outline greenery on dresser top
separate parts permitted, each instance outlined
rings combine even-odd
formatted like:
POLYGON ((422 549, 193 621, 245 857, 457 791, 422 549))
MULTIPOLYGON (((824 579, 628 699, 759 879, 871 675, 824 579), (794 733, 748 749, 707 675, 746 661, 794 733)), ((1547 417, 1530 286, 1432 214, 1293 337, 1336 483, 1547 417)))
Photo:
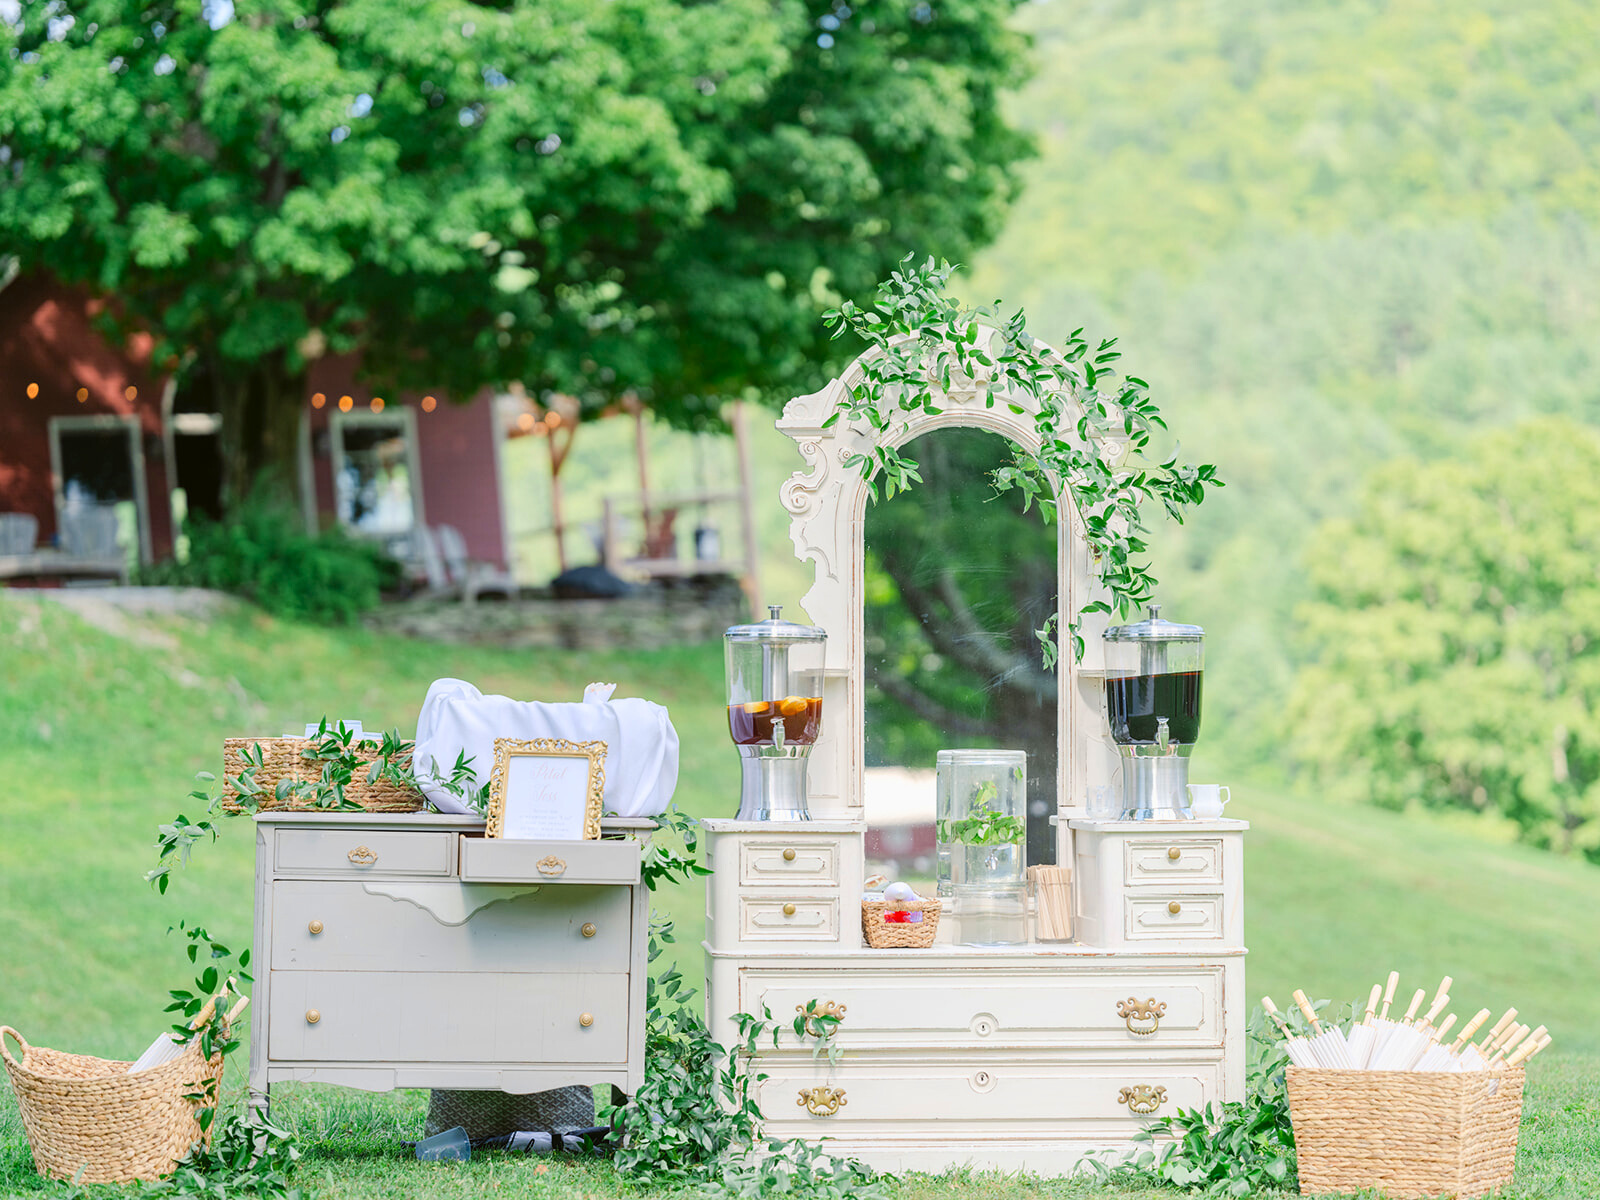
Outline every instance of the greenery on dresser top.
MULTIPOLYGON (((1111 601, 1086 601, 1073 616, 1074 654, 1082 657, 1078 623, 1086 613, 1135 610, 1149 599, 1157 580, 1135 556, 1145 553, 1146 509, 1157 505, 1181 525, 1186 510, 1203 502, 1207 489, 1223 486, 1214 466, 1181 464, 1176 451, 1156 461, 1147 458, 1155 428, 1168 428, 1143 379, 1118 372, 1115 337, 1091 344, 1077 328, 1054 350, 1027 332, 1023 311, 1001 319, 998 305, 966 307, 947 294, 953 265, 930 257, 918 264, 913 253, 878 288, 874 302, 865 308, 847 300, 822 316, 835 338, 852 331, 873 349, 860 362, 861 375, 823 425, 861 420, 881 437, 866 453, 851 452, 844 464, 865 474, 875 500, 881 483, 885 499, 921 480, 917 464, 894 446, 915 414, 938 415, 937 396, 969 389, 979 392, 987 409, 1002 401, 1018 416, 1027 410, 1002 394, 1029 398, 1037 408, 1033 420, 1040 445, 1036 455, 993 473, 996 488, 1019 488, 1053 520, 1059 495, 1070 499, 1111 601), (1127 463, 1118 462, 1123 443, 1131 456, 1127 463), (1109 455, 1101 446, 1114 443, 1120 452, 1109 455)), ((1048 658, 1055 652, 1052 641, 1041 635, 1048 658)))

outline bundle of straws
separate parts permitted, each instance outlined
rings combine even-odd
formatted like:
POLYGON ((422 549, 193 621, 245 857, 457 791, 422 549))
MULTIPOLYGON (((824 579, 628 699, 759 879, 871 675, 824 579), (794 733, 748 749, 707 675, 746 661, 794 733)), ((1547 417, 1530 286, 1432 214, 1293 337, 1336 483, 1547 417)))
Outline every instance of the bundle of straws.
POLYGON ((1270 997, 1263 997, 1263 1007, 1286 1037, 1286 1048, 1293 1065, 1306 1068, 1382 1071, 1455 1072, 1488 1071, 1521 1066, 1551 1043, 1544 1025, 1532 1029, 1516 1021, 1518 1010, 1510 1007, 1477 1044, 1471 1042, 1492 1012, 1481 1008, 1451 1043, 1444 1040, 1458 1019, 1452 1014, 1439 1019, 1449 1003, 1450 976, 1443 978, 1426 1013, 1418 1017, 1427 989, 1417 989, 1403 1018, 1390 1020, 1389 1013, 1399 979, 1398 971, 1389 973, 1386 987, 1374 984, 1362 1020, 1352 1017, 1348 1030, 1320 1021, 1303 991, 1293 992, 1294 1001, 1314 1033, 1310 1037, 1295 1034, 1270 997))

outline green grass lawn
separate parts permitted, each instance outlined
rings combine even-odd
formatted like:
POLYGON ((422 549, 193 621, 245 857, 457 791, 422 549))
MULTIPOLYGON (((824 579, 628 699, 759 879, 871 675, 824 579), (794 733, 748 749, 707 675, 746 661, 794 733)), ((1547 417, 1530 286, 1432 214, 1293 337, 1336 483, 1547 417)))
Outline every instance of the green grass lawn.
MULTIPOLYGON (((737 768, 722 725, 720 649, 715 645, 613 655, 470 649, 284 625, 240 606, 210 620, 100 617, 91 623, 50 603, 0 593, 0 904, 6 936, 0 967, 0 1018, 40 1045, 131 1058, 162 1026, 165 989, 187 983, 186 964, 168 926, 198 918, 220 940, 240 946, 250 941, 252 842, 245 822, 232 822, 161 897, 144 884, 155 824, 183 809, 194 772, 215 769, 224 735, 289 731, 324 714, 410 730, 428 682, 444 674, 470 679, 486 690, 546 699, 579 698, 584 682, 601 678, 669 705, 684 746, 678 803, 698 815, 730 815, 736 806, 737 768)), ((1411 988, 1453 975, 1456 1012, 1516 1004, 1532 1024, 1547 1023, 1558 1042, 1533 1065, 1516 1185, 1507 1196, 1600 1197, 1600 928, 1600 870, 1487 840, 1470 830, 1371 809, 1328 806, 1241 781, 1230 813, 1251 819, 1246 878, 1250 991, 1286 1002, 1292 989, 1349 1000, 1394 967, 1411 988)), ((318 1196, 622 1196, 636 1193, 606 1165, 491 1159, 456 1169, 407 1162, 396 1143, 419 1134, 424 1101, 420 1095, 373 1096, 334 1088, 275 1088, 275 1114, 299 1130, 308 1148, 301 1182, 318 1196)), ((1138 1195, 1086 1182, 955 1175, 894 1181, 898 1197, 1138 1195)), ((9 1089, 0 1089, 0 1195, 67 1194, 34 1176, 9 1089)), ((682 966, 697 975, 704 895, 694 885, 657 897, 679 924, 682 966)), ((244 1056, 229 1066, 232 1090, 243 1084, 244 1056)))

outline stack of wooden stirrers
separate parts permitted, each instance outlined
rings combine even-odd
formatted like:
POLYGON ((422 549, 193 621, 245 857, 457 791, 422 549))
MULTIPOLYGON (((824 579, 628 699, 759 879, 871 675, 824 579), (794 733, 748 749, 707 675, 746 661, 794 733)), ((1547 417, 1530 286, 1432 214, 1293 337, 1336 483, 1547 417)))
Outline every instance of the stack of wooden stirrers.
POLYGON ((1349 1030, 1321 1022, 1303 991, 1296 990, 1293 999, 1313 1033, 1311 1037, 1295 1034, 1270 997, 1263 997, 1263 1007, 1285 1036, 1288 1055, 1296 1067, 1410 1072, 1471 1072, 1521 1066, 1552 1042, 1544 1025, 1532 1029, 1516 1022, 1517 1009, 1509 1008, 1476 1046, 1471 1041, 1490 1016, 1490 1009, 1480 1009, 1451 1043, 1444 1040, 1458 1019, 1453 1013, 1440 1019, 1450 1000, 1451 976, 1442 979, 1427 1010, 1419 1015, 1427 989, 1417 989, 1402 1019, 1388 1017, 1400 976, 1391 971, 1386 986, 1373 985, 1362 1020, 1352 1018, 1349 1030))

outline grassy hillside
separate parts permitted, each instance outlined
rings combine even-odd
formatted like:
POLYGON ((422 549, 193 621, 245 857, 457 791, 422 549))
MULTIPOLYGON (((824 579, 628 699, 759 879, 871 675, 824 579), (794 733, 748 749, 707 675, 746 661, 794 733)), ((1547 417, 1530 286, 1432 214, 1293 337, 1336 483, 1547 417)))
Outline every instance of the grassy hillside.
MULTIPOLYGON (((621 656, 471 650, 285 625, 240 607, 210 619, 125 617, 89 604, 90 622, 49 602, 0 594, 1 762, 9 788, 0 809, 0 909, 7 917, 7 948, 0 976, 0 1018, 40 1044, 108 1055, 132 1055, 160 1028, 165 989, 186 980, 178 944, 164 932, 180 918, 201 920, 223 941, 249 941, 252 843, 243 821, 232 823, 162 898, 142 883, 155 824, 177 812, 194 770, 216 768, 217 747, 228 732, 286 730, 325 712, 410 729, 428 681, 451 673, 518 696, 573 697, 586 679, 603 677, 670 705, 685 748, 678 802, 696 814, 730 813, 737 772, 721 728, 719 651, 714 645, 621 656)), ((1600 1059, 1600 998, 1589 985, 1600 942, 1591 914, 1600 904, 1600 871, 1484 840, 1477 833, 1384 812, 1328 807, 1246 785, 1233 809, 1254 822, 1246 865, 1250 996, 1303 986, 1314 995, 1350 999, 1393 966, 1418 987, 1450 972, 1461 1009, 1514 1004, 1556 1033, 1560 1050, 1537 1063, 1529 1147, 1544 1147, 1524 1195, 1578 1196, 1600 1181, 1600 1149, 1585 1142, 1600 1059)), ((428 1182, 393 1165, 393 1139, 415 1135, 420 1100, 301 1088, 282 1109, 316 1144, 311 1178, 330 1195, 427 1194, 428 1182)), ((0 1185, 32 1183, 8 1091, 0 1093, 0 1185)), ((703 897, 693 886, 661 898, 681 925, 683 966, 696 972, 703 897)), ((976 1194, 1029 1196, 1039 1189, 997 1182, 976 1194)), ((532 1182, 518 1167, 508 1175, 472 1177, 488 1195, 497 1178, 532 1182)), ((1075 1186, 1051 1185, 1039 1195, 1096 1194, 1075 1186)))

